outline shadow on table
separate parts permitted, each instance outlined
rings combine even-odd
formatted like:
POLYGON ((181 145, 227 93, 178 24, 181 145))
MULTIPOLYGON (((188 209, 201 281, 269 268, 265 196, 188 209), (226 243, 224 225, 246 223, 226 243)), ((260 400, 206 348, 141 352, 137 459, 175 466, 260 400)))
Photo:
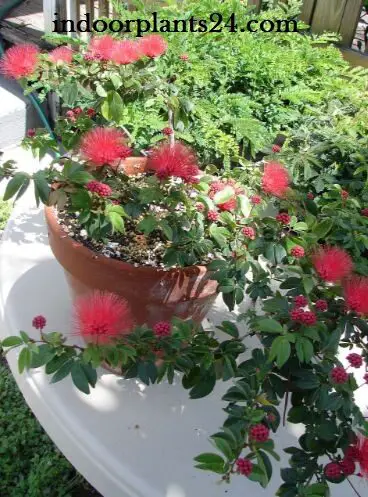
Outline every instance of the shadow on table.
POLYGON ((14 218, 10 220, 7 226, 5 238, 10 241, 19 244, 24 243, 29 244, 37 242, 47 245, 48 243, 47 229, 45 223, 43 209, 29 209, 29 212, 23 212, 14 218))

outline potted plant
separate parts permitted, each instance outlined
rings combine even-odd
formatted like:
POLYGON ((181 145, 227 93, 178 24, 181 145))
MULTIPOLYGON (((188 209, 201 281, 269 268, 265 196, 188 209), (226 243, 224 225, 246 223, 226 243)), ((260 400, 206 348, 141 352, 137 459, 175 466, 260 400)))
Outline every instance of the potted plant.
MULTIPOLYGON (((40 335, 21 333, 1 341, 6 352, 20 346, 19 369, 44 366, 54 383, 70 375, 78 388, 87 394, 97 381, 96 367, 107 364, 127 379, 136 377, 147 384, 173 379, 175 372, 182 373, 182 383, 193 399, 210 394, 217 380, 234 381, 225 396, 227 418, 223 428, 211 438, 219 453, 210 452, 196 457, 197 467, 221 474, 225 483, 238 474, 267 486, 272 474, 271 458, 278 458, 271 436, 283 421, 306 425, 298 447, 289 447, 290 467, 281 472, 284 483, 277 494, 282 497, 329 496, 329 485, 351 479, 355 473, 367 474, 367 426, 363 415, 354 402, 354 392, 367 383, 367 348, 368 280, 359 274, 359 252, 338 246, 342 229, 325 204, 332 197, 337 209, 359 216, 359 223, 367 223, 365 205, 338 185, 331 185, 327 194, 304 193, 304 187, 295 185, 286 167, 277 158, 281 147, 273 147, 272 154, 261 162, 220 170, 199 163, 191 147, 175 138, 175 99, 167 82, 155 79, 154 60, 140 55, 137 61, 138 81, 130 66, 110 59, 117 43, 103 37, 74 55, 66 48, 58 51, 56 69, 50 63, 50 54, 35 54, 31 72, 24 73, 23 66, 12 75, 33 78, 37 72, 47 73, 71 107, 58 121, 56 129, 64 149, 48 168, 31 175, 16 171, 10 162, 1 166, 1 178, 10 178, 5 197, 19 196, 33 179, 37 200, 44 201, 52 248, 74 283, 76 332, 86 340, 85 348, 71 344, 60 332, 45 333, 46 318, 37 315, 32 323, 40 335), (161 92, 168 125, 150 150, 144 150, 144 160, 126 161, 135 140, 123 121, 123 99, 148 98, 143 85, 153 77, 155 83, 146 90, 161 92), (232 311, 248 294, 254 305, 237 319, 246 323, 248 332, 241 336, 236 322, 226 321, 218 328, 230 337, 221 341, 215 332, 203 331, 200 322, 218 291, 232 311), (247 345, 247 336, 257 336, 261 345, 252 351, 252 358, 244 361, 240 357, 247 345), (147 273, 155 272, 157 284, 146 299, 147 273), (171 300, 158 292, 165 277, 170 281, 171 300), (346 365, 339 362, 338 346, 350 348, 346 365), (114 263, 102 285, 99 272, 114 263), (85 264, 89 267, 82 276, 79 266, 85 264), (361 371, 359 385, 354 375, 357 370, 361 371), (119 276, 129 281, 129 285, 121 285, 119 276), (72 268, 78 251, 78 267, 72 268), (264 207, 273 204, 274 214, 264 207), (284 413, 277 408, 284 402, 284 413)), ((26 142, 42 154, 50 146, 55 150, 58 143, 38 131, 29 133, 26 142)), ((17 61, 8 54, 2 64, 3 70, 17 61)), ((129 55, 128 44, 119 54, 129 55)), ((143 50, 139 43, 133 49, 143 50)))

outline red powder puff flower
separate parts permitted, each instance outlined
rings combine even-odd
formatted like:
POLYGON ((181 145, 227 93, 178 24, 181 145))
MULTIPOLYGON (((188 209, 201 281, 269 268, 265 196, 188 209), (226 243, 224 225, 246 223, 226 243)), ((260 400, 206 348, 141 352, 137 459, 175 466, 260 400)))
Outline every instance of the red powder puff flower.
POLYGON ((275 153, 279 153, 281 151, 282 147, 280 145, 274 144, 272 147, 272 152, 275 153))
POLYGON ((208 221, 209 220, 213 222, 216 222, 219 218, 219 213, 213 210, 209 210, 207 214, 208 221))
POLYGON ((96 127, 83 135, 81 142, 80 151, 84 158, 92 163, 96 166, 100 166, 107 165, 114 166, 121 160, 131 155, 131 149, 125 145, 125 134, 120 130, 113 128, 96 127))
POLYGON ((76 115, 77 116, 82 114, 83 112, 82 108, 81 107, 77 107, 73 109, 74 115, 76 115))
POLYGON ((303 247, 299 246, 294 246, 291 250, 290 255, 296 258, 303 258, 305 254, 305 251, 303 247))
POLYGON ((359 369, 363 364, 363 360, 362 356, 356 353, 352 353, 347 356, 347 359, 351 366, 357 369, 359 369))
POLYGON ((262 201, 261 197, 259 195, 255 195, 251 197, 250 200, 253 205, 259 205, 262 201))
POLYGON ((237 200, 236 198, 232 198, 227 201, 220 204, 218 204, 218 208, 223 211, 233 211, 237 206, 237 200))
POLYGON ((332 462, 330 463, 329 463, 325 466, 324 471, 325 476, 331 480, 337 480, 341 478, 342 476, 342 469, 339 463, 332 462))
POLYGON ((366 437, 361 436, 356 446, 359 452, 359 454, 357 462, 359 463, 361 474, 364 478, 368 479, 368 438, 366 437))
POLYGON ((203 212, 205 208, 205 205, 203 203, 199 202, 197 202, 196 205, 196 210, 199 212, 203 212))
POLYGON ((365 208, 361 210, 361 215, 365 217, 368 217, 368 208, 365 208))
POLYGON ((35 316, 32 321, 32 325, 35 329, 40 330, 42 330, 46 325, 46 319, 44 316, 40 315, 36 316, 35 316))
POLYGON ((103 197, 107 197, 111 195, 112 191, 111 187, 108 185, 94 180, 87 183, 86 187, 90 192, 95 193, 100 196, 103 197))
POLYGON ((253 462, 246 458, 239 458, 236 462, 237 468, 237 472, 244 476, 249 477, 253 470, 253 462))
POLYGON ((116 295, 108 292, 96 291, 89 295, 80 297, 76 300, 74 309, 75 323, 75 333, 81 336, 87 341, 98 344, 105 344, 109 343, 115 338, 122 334, 125 334, 131 331, 134 325, 133 319, 127 302, 116 295))
POLYGON ((139 42, 139 47, 142 53, 147 57, 154 58, 164 54, 168 47, 167 43, 162 36, 153 34, 143 37, 139 42))
POLYGON ((164 128, 163 128, 161 132, 163 132, 161 133, 167 136, 169 136, 173 134, 173 129, 170 127, 166 127, 164 128))
POLYGON ((314 198, 314 194, 311 192, 310 191, 307 195, 307 197, 309 200, 313 200, 314 198))
POLYGON ((172 328, 170 323, 162 321, 157 323, 153 326, 153 330, 156 336, 160 338, 166 337, 171 335, 172 328))
POLYGON ((197 163, 197 158, 191 149, 179 142, 175 142, 173 146, 167 143, 162 144, 152 151, 147 164, 148 169, 154 171, 157 177, 161 179, 166 179, 170 177, 175 177, 182 178, 185 183, 190 183, 194 177, 200 173, 197 163))
POLYGON ((130 64, 138 61, 142 57, 142 52, 139 43, 134 41, 128 40, 123 40, 114 44, 110 59, 113 63, 124 65, 130 64))
POLYGON ((0 61, 0 72, 6 77, 10 79, 19 79, 30 76, 34 73, 37 67, 38 61, 39 49, 35 46, 31 44, 23 44, 14 46, 7 50, 0 61))
POLYGON ((351 310, 363 315, 368 315, 368 277, 361 277, 355 276, 345 283, 344 288, 345 299, 347 307, 351 310))
POLYGON ((276 220, 280 223, 284 225, 286 225, 290 224, 291 220, 291 216, 290 216, 286 213, 280 213, 276 216, 276 220))
POLYGON ((331 372, 331 379, 333 383, 338 384, 344 384, 348 381, 349 377, 348 373, 347 373, 343 367, 338 366, 338 367, 333 368, 331 372))
POLYGON ((255 232, 254 228, 250 227, 244 227, 242 230, 242 232, 245 237, 251 239, 249 240, 254 240, 256 236, 256 232, 255 232))
POLYGON ((351 257, 346 251, 337 247, 328 246, 318 250, 313 257, 312 261, 315 269, 322 279, 329 282, 337 282, 349 275, 353 269, 353 263, 351 257))
POLYGON ((61 46, 56 48, 49 53, 49 57, 51 61, 55 63, 55 64, 60 63, 70 64, 72 61, 74 52, 70 48, 65 46, 61 46))
POLYGON ((304 307, 308 305, 308 300, 305 296, 301 295, 294 297, 294 303, 297 308, 299 308, 304 307))
POLYGON ((328 310, 328 302, 326 300, 320 299, 316 301, 315 306, 318 311, 323 312, 324 312, 328 310))
POLYGON ((251 439, 255 441, 260 443, 265 442, 269 439, 269 428, 262 424, 253 425, 250 429, 249 435, 251 439))
POLYGON ((284 166, 276 162, 270 162, 265 165, 264 172, 262 179, 262 189, 265 193, 279 197, 283 197, 288 189, 290 181, 288 172, 284 166))
POLYGON ((112 53, 115 48, 116 41, 109 35, 102 36, 98 36, 91 39, 88 48, 88 55, 95 59, 106 60, 111 60, 112 53))
POLYGON ((92 108, 88 108, 90 109, 87 109, 86 113, 88 117, 92 118, 93 117, 96 115, 96 111, 92 108))

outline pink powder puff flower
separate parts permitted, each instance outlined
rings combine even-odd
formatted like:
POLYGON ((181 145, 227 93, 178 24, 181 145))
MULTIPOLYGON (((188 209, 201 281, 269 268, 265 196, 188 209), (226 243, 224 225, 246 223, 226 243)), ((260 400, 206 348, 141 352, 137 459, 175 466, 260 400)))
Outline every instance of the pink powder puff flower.
POLYGON ((84 134, 81 141, 80 150, 82 156, 96 166, 100 166, 107 165, 114 166, 121 160, 126 158, 131 155, 131 149, 126 146, 126 136, 120 129, 112 128, 96 127, 84 134))
POLYGON ((12 47, 7 50, 0 61, 0 71, 6 78, 18 80, 32 75, 37 70, 39 50, 36 46, 29 44, 20 44, 12 47))

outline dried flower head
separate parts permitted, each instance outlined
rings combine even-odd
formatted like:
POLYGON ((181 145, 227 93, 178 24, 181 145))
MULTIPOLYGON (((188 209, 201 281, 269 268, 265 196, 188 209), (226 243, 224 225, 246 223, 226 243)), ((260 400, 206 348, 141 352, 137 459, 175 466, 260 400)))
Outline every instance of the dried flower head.
POLYGON ((16 45, 8 49, 0 61, 0 72, 6 77, 10 79, 16 79, 16 80, 31 76, 37 70, 39 50, 36 46, 29 44, 19 44, 21 45, 16 45))

